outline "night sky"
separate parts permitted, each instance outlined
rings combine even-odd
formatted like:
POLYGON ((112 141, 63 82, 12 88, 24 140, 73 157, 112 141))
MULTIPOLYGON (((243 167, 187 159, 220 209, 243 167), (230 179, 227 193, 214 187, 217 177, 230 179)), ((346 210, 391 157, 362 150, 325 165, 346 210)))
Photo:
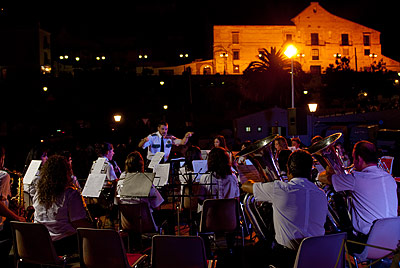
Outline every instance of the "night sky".
MULTIPOLYGON (((290 20, 309 5, 311 1, 295 0, 261 1, 257 0, 235 1, 218 0, 214 1, 172 1, 166 0, 164 1, 134 1, 124 5, 99 5, 91 7, 74 7, 70 5, 63 7, 25 7, 21 9, 9 9, 9 13, 23 20, 36 19, 40 20, 42 26, 54 35, 64 34, 70 40, 75 39, 98 43, 111 42, 118 42, 123 43, 126 38, 133 40, 138 48, 150 48, 157 50, 167 49, 167 53, 177 52, 185 50, 191 53, 191 59, 199 58, 208 59, 212 57, 212 25, 268 25, 291 24, 290 20)), ((384 55, 400 61, 400 52, 397 48, 398 44, 399 21, 398 17, 400 5, 400 1, 373 1, 320 0, 320 5, 332 14, 351 20, 381 32, 382 51, 384 55), (378 7, 377 3, 382 3, 378 7)), ((158 57, 166 56, 161 53, 158 57)))

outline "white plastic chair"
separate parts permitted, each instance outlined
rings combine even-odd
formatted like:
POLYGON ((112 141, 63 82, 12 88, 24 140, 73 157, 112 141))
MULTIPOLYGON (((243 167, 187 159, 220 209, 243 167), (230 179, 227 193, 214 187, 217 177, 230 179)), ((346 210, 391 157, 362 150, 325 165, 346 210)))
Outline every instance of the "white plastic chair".
POLYGON ((345 260, 345 248, 344 244, 346 239, 347 233, 337 233, 339 234, 334 234, 322 236, 310 237, 305 238, 301 243, 295 261, 294 268, 324 267, 325 268, 344 268, 345 260))
MULTIPOLYGON (((400 217, 394 217, 390 218, 386 218, 380 219, 375 222, 372 227, 366 243, 373 246, 376 246, 394 250, 396 249, 400 239, 400 217)), ((358 262, 370 261, 375 260, 381 258, 390 253, 390 251, 372 247, 366 246, 362 253, 358 254, 354 253, 353 256, 356 263, 356 268, 358 262)))

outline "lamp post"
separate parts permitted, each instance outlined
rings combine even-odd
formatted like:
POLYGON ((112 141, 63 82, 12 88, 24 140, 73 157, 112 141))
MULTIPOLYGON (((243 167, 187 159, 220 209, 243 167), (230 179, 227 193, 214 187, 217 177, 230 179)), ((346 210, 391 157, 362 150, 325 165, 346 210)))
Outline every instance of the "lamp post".
POLYGON ((311 114, 311 139, 314 135, 314 114, 317 110, 318 104, 316 103, 309 103, 308 106, 309 110, 311 114))
POLYGON ((291 58, 291 94, 292 92, 291 101, 291 108, 295 108, 294 101, 294 82, 293 65, 293 58, 296 54, 297 56, 297 48, 293 45, 289 45, 286 49, 284 53, 290 60, 291 58))

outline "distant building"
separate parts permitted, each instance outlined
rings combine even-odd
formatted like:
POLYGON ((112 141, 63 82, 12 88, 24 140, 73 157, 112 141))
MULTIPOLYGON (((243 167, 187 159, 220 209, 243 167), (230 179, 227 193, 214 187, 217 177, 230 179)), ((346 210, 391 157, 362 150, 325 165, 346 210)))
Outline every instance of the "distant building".
POLYGON ((380 32, 334 15, 330 13, 320 6, 318 2, 312 2, 309 6, 291 20, 294 25, 280 26, 218 25, 214 26, 213 63, 214 68, 213 72, 223 74, 242 74, 252 61, 256 61, 262 49, 270 51, 271 47, 284 50, 288 43, 293 43, 298 49, 297 61, 302 65, 303 72, 324 73, 331 63, 335 66, 335 61, 340 58, 345 57, 350 60, 349 65, 350 69, 358 71, 369 71, 372 65, 378 65, 380 61, 387 70, 400 71, 400 63, 381 54, 380 32))
POLYGON ((4 80, 8 78, 13 79, 33 77, 39 78, 40 73, 50 73, 51 69, 51 44, 50 33, 42 29, 39 24, 33 24, 31 25, 3 25, 0 29, 0 37, 5 42, 0 42, 0 79, 4 80))

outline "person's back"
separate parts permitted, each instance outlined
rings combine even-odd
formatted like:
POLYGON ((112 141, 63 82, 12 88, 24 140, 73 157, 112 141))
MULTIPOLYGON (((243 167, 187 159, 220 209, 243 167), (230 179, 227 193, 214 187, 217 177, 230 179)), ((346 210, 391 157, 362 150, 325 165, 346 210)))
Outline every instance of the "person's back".
POLYGON ((273 209, 273 219, 277 243, 292 249, 297 249, 302 239, 306 237, 324 235, 325 232, 324 225, 327 213, 327 199, 325 193, 314 184, 307 179, 298 177, 292 179, 288 182, 276 181, 264 184, 254 184, 254 193, 257 201, 267 201, 272 203, 273 209))

